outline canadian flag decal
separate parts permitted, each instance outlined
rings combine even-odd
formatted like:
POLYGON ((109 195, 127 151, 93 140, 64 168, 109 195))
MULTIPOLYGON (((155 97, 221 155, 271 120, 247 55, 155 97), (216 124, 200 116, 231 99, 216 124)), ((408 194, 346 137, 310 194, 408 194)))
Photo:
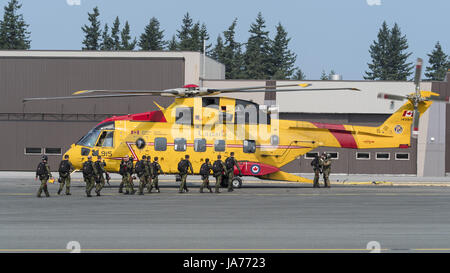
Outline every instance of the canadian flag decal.
POLYGON ((413 111, 410 110, 406 110, 404 111, 402 116, 405 117, 413 117, 413 111))

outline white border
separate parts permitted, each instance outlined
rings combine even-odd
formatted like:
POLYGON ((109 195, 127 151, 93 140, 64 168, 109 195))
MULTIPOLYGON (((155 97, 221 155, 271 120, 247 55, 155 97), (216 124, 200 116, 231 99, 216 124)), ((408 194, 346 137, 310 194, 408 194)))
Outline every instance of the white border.
POLYGON ((389 152, 376 152, 375 155, 375 159, 378 160, 386 160, 386 161, 391 159, 390 157, 391 153, 389 152), (379 154, 387 154, 390 156, 387 158, 377 158, 378 153, 379 154))
POLYGON ((62 149, 63 148, 51 147, 52 148, 56 149, 60 149, 61 151, 60 153, 46 153, 46 149, 49 149, 47 148, 43 148, 45 156, 46 155, 51 155, 49 156, 56 155, 62 155, 62 149))
POLYGON ((355 159, 358 160, 370 160, 371 158, 371 152, 356 152, 355 155, 355 159), (358 158, 358 154, 365 154, 366 153, 370 156, 367 158, 358 158))
POLYGON ((25 147, 24 150, 24 155, 43 155, 43 148, 39 147, 25 147), (41 150, 41 152, 39 153, 26 153, 26 149, 29 148, 40 148, 41 150))
POLYGON ((405 161, 409 161, 410 159, 410 153, 408 152, 404 153, 406 152, 397 152, 399 153, 395 153, 395 160, 405 161), (397 158, 397 154, 407 154, 408 156, 408 158, 406 159, 399 159, 397 158))

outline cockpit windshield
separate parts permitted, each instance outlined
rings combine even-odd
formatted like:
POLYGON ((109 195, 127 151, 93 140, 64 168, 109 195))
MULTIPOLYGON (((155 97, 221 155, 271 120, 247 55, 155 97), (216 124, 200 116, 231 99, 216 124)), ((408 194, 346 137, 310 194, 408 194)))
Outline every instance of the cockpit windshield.
POLYGON ((92 129, 83 137, 75 144, 78 145, 90 147, 94 147, 98 138, 98 137, 102 130, 114 130, 114 122, 105 122, 107 123, 103 123, 92 129))

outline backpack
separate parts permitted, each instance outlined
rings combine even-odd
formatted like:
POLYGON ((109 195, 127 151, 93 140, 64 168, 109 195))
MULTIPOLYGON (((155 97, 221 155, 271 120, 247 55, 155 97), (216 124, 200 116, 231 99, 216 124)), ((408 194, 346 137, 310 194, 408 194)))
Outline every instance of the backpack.
POLYGON ((155 162, 151 163, 152 172, 153 176, 151 177, 155 178, 158 174, 158 164, 155 160, 155 162))
POLYGON ((37 175, 39 176, 43 176, 47 175, 47 169, 46 171, 45 163, 44 162, 40 162, 37 168, 37 175))
POLYGON ((61 161, 58 172, 61 173, 68 173, 70 170, 70 166, 67 160, 62 160, 64 161, 61 161))
POLYGON ((203 163, 201 166, 200 170, 200 174, 203 175, 209 175, 210 173, 210 168, 208 163, 203 163))
POLYGON ((232 157, 228 157, 225 161, 225 166, 226 164, 227 169, 233 169, 233 168, 235 164, 235 163, 232 157))
POLYGON ((93 173, 93 169, 92 164, 88 161, 86 161, 83 165, 83 175, 88 176, 92 175, 93 173))
POLYGON ((137 162, 135 167, 135 171, 138 175, 142 175, 144 172, 144 162, 141 160, 137 162))
POLYGON ((98 173, 101 174, 103 174, 102 168, 101 167, 103 166, 99 165, 104 163, 102 162, 96 161, 95 164, 95 168, 96 168, 98 173))
POLYGON ((188 161, 185 159, 181 160, 178 164, 178 171, 181 173, 187 173, 189 165, 188 161))
POLYGON ((213 172, 216 173, 222 173, 224 171, 223 166, 220 160, 216 160, 213 165, 213 172))

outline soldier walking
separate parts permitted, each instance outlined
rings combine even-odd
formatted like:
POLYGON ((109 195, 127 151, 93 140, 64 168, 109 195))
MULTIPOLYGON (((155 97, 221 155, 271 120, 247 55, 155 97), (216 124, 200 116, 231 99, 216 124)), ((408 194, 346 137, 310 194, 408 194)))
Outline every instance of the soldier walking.
MULTIPOLYGON (((133 179, 131 177, 133 173, 133 164, 128 155, 126 155, 123 161, 120 166, 119 172, 122 176, 122 180, 121 187, 125 186, 126 192, 125 190, 125 194, 133 194, 135 193, 131 179, 133 179)), ((122 188, 119 188, 119 192, 122 192, 122 188)))
POLYGON ((48 179, 53 177, 50 171, 50 168, 47 162, 48 161, 48 157, 44 155, 42 158, 42 162, 39 163, 37 167, 35 180, 39 179, 41 182, 41 184, 37 193, 37 197, 41 197, 41 194, 43 190, 46 196, 46 197, 50 197, 47 186, 48 179))
POLYGON ((96 184, 96 189, 95 191, 97 196, 101 196, 100 193, 100 192, 103 188, 105 185, 105 178, 103 174, 104 174, 108 177, 109 176, 107 171, 105 170, 106 162, 102 160, 101 156, 98 156, 97 161, 96 161, 94 166, 97 172, 97 175, 95 180, 96 184))
POLYGON ((212 194, 212 190, 209 184, 209 176, 212 169, 212 166, 209 160, 209 158, 206 158, 205 161, 206 162, 202 164, 200 170, 200 174, 203 182, 200 188, 200 193, 203 193, 203 189, 206 187, 212 194))
POLYGON ((329 188, 331 187, 329 178, 331 171, 331 155, 329 154, 325 154, 323 161, 323 171, 324 187, 329 188))
POLYGON ((60 195, 65 185, 66 189, 65 195, 71 195, 70 191, 71 181, 71 173, 74 169, 73 165, 72 164, 69 160, 69 155, 66 154, 64 157, 64 160, 61 161, 59 167, 58 171, 59 173, 59 177, 58 181, 60 184, 59 190, 58 190, 57 194, 60 195))
POLYGON ((313 188, 320 188, 319 183, 320 173, 322 173, 321 159, 320 159, 318 154, 316 154, 314 159, 312 160, 311 165, 313 168, 314 173, 314 177, 313 188))
POLYGON ((92 160, 92 156, 88 156, 88 160, 83 163, 83 174, 84 180, 86 184, 86 193, 87 197, 92 197, 91 195, 91 191, 94 187, 95 183, 95 178, 98 174, 96 169, 92 160))
POLYGON ((189 155, 185 155, 185 159, 180 161, 178 165, 178 168, 179 174, 181 178, 181 182, 179 190, 179 193, 183 193, 183 191, 188 192, 189 192, 186 181, 189 169, 192 175, 194 173, 192 165, 190 161, 189 160, 189 155))
POLYGON ((223 177, 224 173, 227 170, 226 167, 225 163, 221 160, 221 155, 218 155, 216 160, 213 165, 213 176, 214 176, 216 180, 215 187, 215 193, 220 193, 220 191, 219 191, 223 177))
POLYGON ((150 188, 152 183, 152 168, 151 157, 147 155, 146 157, 145 166, 145 185, 147 189, 148 192, 150 188))
POLYGON ((141 160, 137 162, 135 168, 135 172, 139 178, 139 183, 138 194, 140 195, 144 195, 144 189, 146 182, 146 173, 148 173, 148 167, 146 161, 146 157, 147 156, 143 155, 141 160))
POLYGON ((152 183, 148 189, 148 193, 152 193, 151 192, 154 186, 158 193, 160 193, 160 191, 158 183, 158 178, 159 174, 164 174, 159 163, 158 162, 158 157, 154 157, 154 160, 151 166, 152 166, 152 183))
POLYGON ((242 173, 240 169, 239 165, 237 161, 234 157, 234 152, 231 152, 229 157, 225 160, 226 170, 226 174, 228 178, 228 192, 232 192, 233 190, 232 179, 233 181, 234 175, 234 167, 235 165, 239 172, 239 176, 242 176, 242 173))

